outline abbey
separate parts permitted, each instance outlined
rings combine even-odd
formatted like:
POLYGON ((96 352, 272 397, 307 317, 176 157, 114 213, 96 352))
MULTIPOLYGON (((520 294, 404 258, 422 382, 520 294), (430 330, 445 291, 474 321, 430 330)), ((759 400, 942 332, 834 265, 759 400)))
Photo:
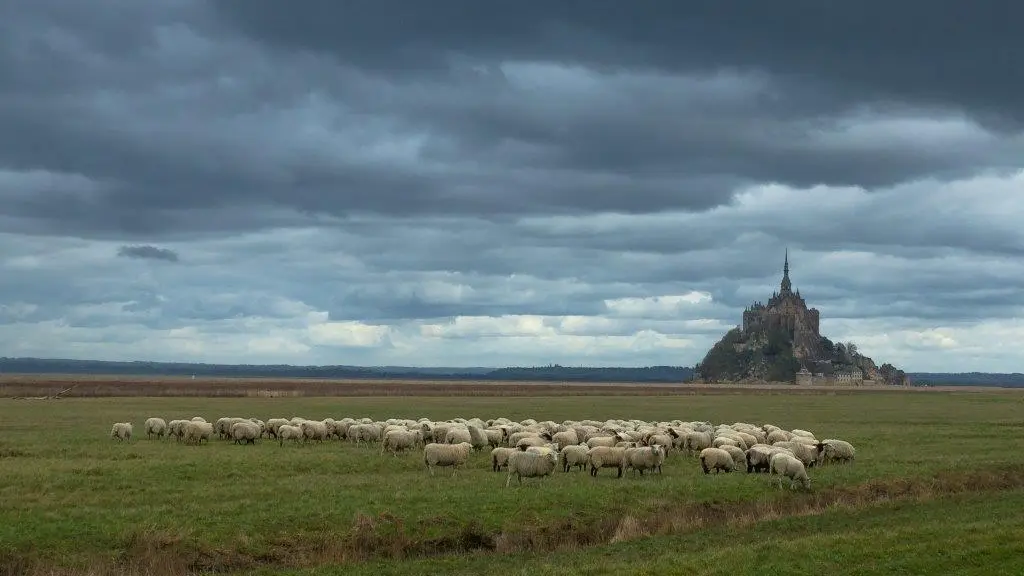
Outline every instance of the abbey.
POLYGON ((805 301, 800 294, 799 290, 793 291, 789 274, 788 249, 785 255, 782 279, 779 290, 773 293, 767 304, 756 302, 743 311, 742 331, 745 336, 776 330, 783 330, 792 340, 796 357, 817 360, 821 355, 821 336, 819 330, 820 314, 816 308, 808 308, 805 301))

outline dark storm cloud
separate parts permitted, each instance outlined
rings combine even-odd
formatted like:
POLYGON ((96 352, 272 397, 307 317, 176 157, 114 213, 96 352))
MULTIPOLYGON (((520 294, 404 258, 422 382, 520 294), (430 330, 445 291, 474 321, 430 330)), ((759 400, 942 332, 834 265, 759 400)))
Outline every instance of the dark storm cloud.
POLYGON ((1017 32, 1017 23, 1024 18, 1024 7, 1008 2, 965 3, 954 0, 891 2, 824 3, 811 0, 799 0, 782 4, 751 3, 738 0, 701 0, 686 3, 658 0, 626 5, 616 0, 576 0, 553 4, 493 3, 464 0, 442 0, 424 5, 394 0, 355 5, 322 0, 306 1, 301 10, 270 0, 229 0, 215 4, 225 18, 255 38, 290 48, 319 50, 347 62, 388 72, 443 70, 454 54, 489 60, 507 59, 546 60, 611 68, 659 68, 671 72, 760 69, 788 78, 813 79, 820 89, 850 100, 894 99, 957 107, 1023 120, 1024 70, 1017 64, 1024 55, 1024 41, 1017 32))
POLYGON ((156 260, 160 260, 170 262, 179 262, 179 254, 173 250, 149 245, 126 245, 118 248, 118 256, 130 258, 156 260))

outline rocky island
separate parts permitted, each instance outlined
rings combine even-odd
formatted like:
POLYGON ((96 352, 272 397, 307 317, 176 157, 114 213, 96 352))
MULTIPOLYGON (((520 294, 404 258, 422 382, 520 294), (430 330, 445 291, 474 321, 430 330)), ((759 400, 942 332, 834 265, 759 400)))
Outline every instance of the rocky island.
POLYGON ((819 333, 820 314, 817 309, 808 307, 800 292, 792 290, 787 249, 780 287, 766 303, 755 302, 743 312, 742 325, 729 331, 712 348, 695 368, 695 378, 707 382, 780 381, 806 385, 909 385, 906 373, 887 363, 879 366, 870 358, 861 354, 854 343, 835 343, 819 333))

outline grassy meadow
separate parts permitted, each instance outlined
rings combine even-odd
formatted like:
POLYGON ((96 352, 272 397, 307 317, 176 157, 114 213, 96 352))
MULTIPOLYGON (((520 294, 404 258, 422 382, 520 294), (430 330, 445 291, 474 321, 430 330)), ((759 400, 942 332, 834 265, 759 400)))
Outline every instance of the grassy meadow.
POLYGON ((597 573, 631 571, 716 574, 749 572, 769 561, 773 573, 805 573, 825 562, 833 573, 863 574, 926 571, 948 555, 965 561, 963 574, 992 560, 988 575, 1008 567, 1002 549, 1015 550, 1016 567, 1024 555, 986 530, 1021 536, 1020 504, 1024 503, 1024 396, 1013 392, 911 393, 796 395, 765 393, 676 396, 261 398, 70 398, 54 401, 0 399, 0 573, 37 574, 234 572, 295 570, 299 573, 478 573, 498 563, 512 573, 597 573), (859 449, 856 464, 813 468, 810 494, 777 489, 763 474, 703 475, 696 460, 671 452, 662 475, 618 478, 605 469, 596 480, 581 471, 505 489, 505 474, 491 472, 487 453, 474 454, 466 471, 428 476, 419 452, 396 457, 338 441, 299 447, 265 440, 252 447, 219 440, 198 447, 145 439, 142 424, 147 417, 188 418, 197 415, 212 421, 221 416, 418 418, 609 419, 743 421, 809 429, 820 437, 845 438, 859 449), (133 421, 136 435, 128 445, 108 439, 114 421, 133 421), (883 555, 873 554, 869 545, 887 547, 883 555))

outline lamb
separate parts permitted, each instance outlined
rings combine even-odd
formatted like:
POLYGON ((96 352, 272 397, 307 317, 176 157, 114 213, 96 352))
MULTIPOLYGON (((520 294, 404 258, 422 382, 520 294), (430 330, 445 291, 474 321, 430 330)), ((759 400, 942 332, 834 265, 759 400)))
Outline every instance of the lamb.
POLYGON ((167 434, 168 430, 165 420, 161 418, 152 417, 147 419, 145 422, 145 430, 148 438, 151 439, 154 435, 161 439, 167 434))
POLYGON ((443 444, 433 443, 427 444, 424 448, 424 462, 430 474, 434 474, 433 467, 453 467, 453 477, 458 468, 466 463, 472 450, 472 445, 466 442, 455 444, 443 444))
POLYGON ((618 478, 622 478, 624 467, 624 456, 626 448, 618 448, 606 446, 596 446, 588 450, 587 459, 590 465, 590 474, 593 478, 597 476, 598 469, 603 468, 618 468, 618 478))
POLYGON ((804 489, 810 490, 810 480, 803 464, 797 457, 783 453, 779 453, 772 456, 770 463, 770 473, 773 475, 779 475, 779 487, 782 488, 782 477, 790 478, 790 488, 794 489, 798 481, 804 489))
POLYGON ((709 447, 702 450, 699 455, 703 472, 708 475, 713 468, 716 474, 720 471, 731 472, 735 466, 735 462, 730 454, 726 451, 720 448, 709 447))
POLYGON ((285 439, 294 441, 292 442, 297 442, 305 437, 302 430, 299 426, 295 426, 290 424, 281 424, 277 430, 277 436, 279 440, 279 445, 282 446, 285 439))
POLYGON ((259 425, 251 422, 244 421, 232 424, 230 431, 230 435, 234 440, 234 444, 255 444, 256 439, 262 435, 262 431, 259 425))
POLYGON ((522 477, 532 478, 536 477, 543 478, 552 474, 558 463, 558 455, 553 452, 540 453, 529 451, 519 451, 510 455, 508 461, 508 474, 506 482, 506 488, 510 485, 513 476, 517 477, 518 483, 522 484, 522 477))
POLYGON ((508 459, 511 454, 520 451, 516 448, 501 447, 497 447, 491 450, 492 471, 496 472, 500 471, 503 467, 507 467, 508 459))
POLYGON ((585 446, 577 444, 567 445, 561 449, 560 454, 564 472, 569 472, 570 468, 575 466, 582 470, 586 468, 587 462, 587 453, 589 449, 585 446))
POLYGON ((208 443, 213 434, 213 424, 204 421, 201 422, 193 420, 188 422, 185 428, 183 437, 186 444, 192 444, 199 445, 204 438, 208 443))
POLYGON ((392 430, 385 435, 381 445, 381 456, 387 450, 392 452, 396 457, 398 452, 413 448, 419 445, 421 438, 421 434, 419 431, 397 430, 392 430))
POLYGON ((662 465, 665 459, 666 451, 665 446, 658 444, 651 446, 626 449, 623 457, 625 469, 632 469, 639 472, 641 476, 645 470, 660 471, 662 465))
POLYGON ((129 422, 114 423, 111 430, 111 439, 117 439, 120 441, 130 441, 133 429, 133 425, 129 422))
POLYGON ((843 440, 831 439, 826 439, 816 445, 817 455, 816 459, 819 464, 823 464, 829 462, 852 462, 855 458, 855 449, 851 444, 843 440))

